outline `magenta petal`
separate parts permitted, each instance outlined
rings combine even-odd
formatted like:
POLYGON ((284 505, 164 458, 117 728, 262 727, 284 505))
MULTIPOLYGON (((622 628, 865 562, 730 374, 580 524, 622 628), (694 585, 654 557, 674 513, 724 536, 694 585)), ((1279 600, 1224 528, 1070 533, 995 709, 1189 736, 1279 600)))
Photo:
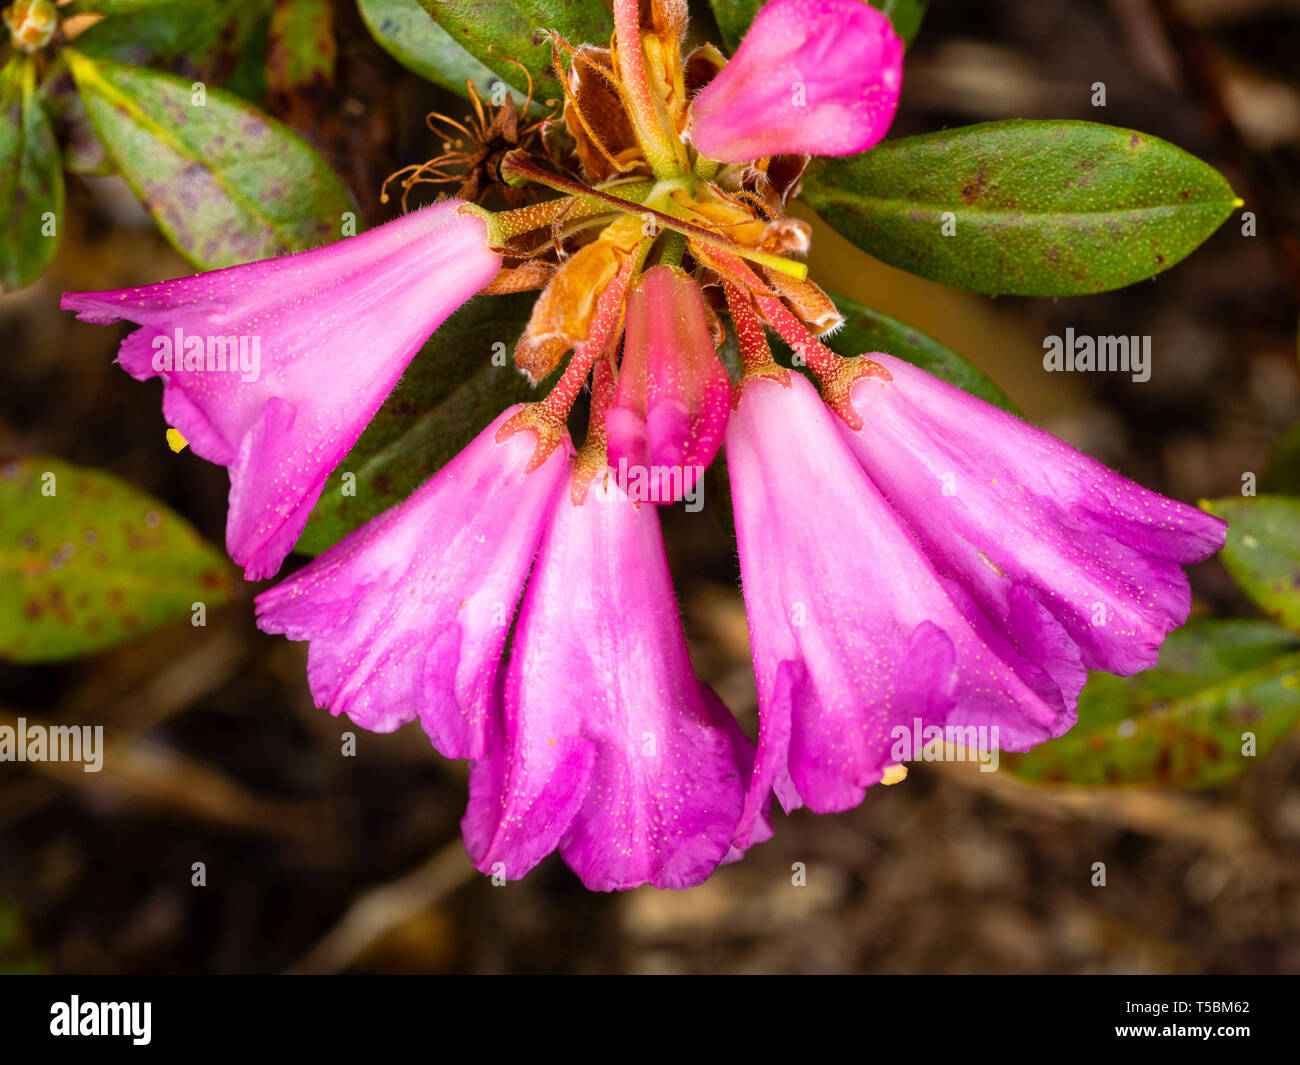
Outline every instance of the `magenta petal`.
POLYGON ((743 770, 752 749, 720 702, 692 674, 654 507, 632 505, 610 477, 592 485, 581 506, 566 494, 557 506, 521 608, 504 685, 503 736, 488 760, 472 766, 469 808, 462 823, 467 848, 477 869, 513 880, 522 876, 555 848, 591 890, 624 890, 648 883, 666 889, 700 884, 730 852, 743 801, 743 770))
POLYGON ((1074 721, 1073 707, 1043 670, 1017 653, 959 589, 944 581, 851 453, 813 387, 799 375, 791 374, 788 388, 772 377, 749 380, 728 426, 726 450, 733 494, 741 567, 759 695, 760 727, 758 753, 738 843, 742 844, 771 788, 788 809, 802 802, 819 813, 852 808, 893 761, 894 729, 955 723, 1000 727, 999 747, 1018 750, 1064 732, 1074 721))
POLYGON ((852 394, 865 425, 855 432, 840 422, 841 432, 866 472, 909 524, 939 572, 959 583, 1020 650, 1056 675, 1078 674, 1081 684, 1083 667, 1125 675, 1154 666, 1164 636, 1187 620, 1191 598, 1183 565, 1205 560, 1223 545, 1227 524, 1204 512, 1146 490, 1061 441, 897 358, 873 354, 892 374, 892 380, 863 379, 852 394))
POLYGON ((448 758, 481 757, 487 752, 486 729, 500 657, 529 568, 554 502, 568 481, 567 443, 530 474, 524 471, 534 452, 535 434, 523 430, 498 443, 494 436, 511 408, 405 502, 374 518, 289 578, 258 595, 255 603, 260 628, 296 640, 309 640, 308 679, 317 704, 375 731, 388 732, 418 717, 436 748, 448 758))
POLYGON ((760 10, 729 64, 695 97, 688 132, 695 148, 707 157, 729 163, 741 163, 777 154, 848 155, 867 150, 885 135, 894 117, 901 89, 904 45, 885 16, 862 0, 773 0, 760 10))
POLYGON ((118 361, 136 378, 162 377, 164 414, 201 458, 230 467, 231 487, 226 547, 251 581, 273 575, 295 543, 329 475, 354 444, 423 342, 452 312, 486 284, 500 268, 500 257, 488 249, 485 223, 478 215, 459 213, 460 202, 449 199, 364 233, 317 249, 133 289, 65 294, 61 305, 84 320, 101 323, 127 320, 143 326, 123 340, 118 361), (232 369, 223 340, 243 344, 244 369, 232 369), (184 360, 191 338, 199 352, 184 360), (168 361, 173 349, 182 357, 178 364, 168 361))

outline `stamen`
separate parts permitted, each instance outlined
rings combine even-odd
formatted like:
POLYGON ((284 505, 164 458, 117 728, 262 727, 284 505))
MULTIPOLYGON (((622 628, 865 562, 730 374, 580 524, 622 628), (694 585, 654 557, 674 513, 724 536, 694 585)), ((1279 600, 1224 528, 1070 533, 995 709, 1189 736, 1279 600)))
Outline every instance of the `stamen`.
MULTIPOLYGON (((442 135, 435 124, 435 120, 453 127, 461 132, 472 141, 476 142, 481 139, 485 128, 476 133, 468 128, 460 122, 448 116, 438 112, 431 112, 426 115, 426 124, 430 131, 442 135)), ((477 106, 477 97, 472 82, 468 78, 466 83, 469 88, 471 98, 477 106)), ((480 121, 482 121, 481 113, 480 109, 480 121)))

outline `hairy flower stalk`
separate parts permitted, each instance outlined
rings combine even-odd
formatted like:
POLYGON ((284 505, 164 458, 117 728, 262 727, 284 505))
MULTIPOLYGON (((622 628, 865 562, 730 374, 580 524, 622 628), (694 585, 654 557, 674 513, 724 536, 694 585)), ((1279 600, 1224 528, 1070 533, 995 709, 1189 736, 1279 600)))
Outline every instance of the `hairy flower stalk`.
POLYGON ((866 151, 889 129, 902 83, 902 45, 885 16, 860 0, 771 0, 729 63, 711 44, 682 55, 687 6, 680 0, 616 0, 610 42, 546 40, 562 78, 563 106, 534 127, 521 112, 485 113, 456 128, 474 143, 399 172, 405 188, 442 180, 503 211, 449 200, 324 249, 128 292, 69 294, 63 304, 92 321, 137 321, 119 359, 131 374, 164 379, 164 412, 201 456, 231 467, 230 550, 252 579, 273 574, 296 540, 324 484, 426 336, 471 295, 539 290, 513 361, 533 383, 558 376, 548 395, 503 412, 408 500, 373 519, 256 600, 260 626, 310 644, 307 676, 317 704, 380 732, 417 720, 443 755, 473 760, 464 841, 480 871, 515 879, 556 851, 593 890, 690 886, 767 836, 770 801, 826 812, 851 808, 872 784, 902 777, 890 735, 917 724, 994 727, 1002 749, 1022 751, 1070 728, 1088 668, 1125 674, 1152 665, 1163 637, 1186 620, 1191 599, 1182 569, 1223 545, 1223 522, 1142 489, 1053 438, 886 353, 844 359, 821 340, 842 322, 833 302, 806 274, 810 227, 785 213, 811 155, 866 151), (655 507, 686 497, 725 441, 758 695, 758 748, 690 668, 655 507), (181 334, 261 334, 264 372, 255 380, 209 371, 199 351, 164 366, 152 361, 158 339, 181 334), (670 490, 638 494, 625 477, 632 468, 664 470, 670 490), (738 381, 723 368, 728 322, 741 354, 738 381), (767 343, 769 328, 794 352, 792 366, 778 365, 767 343), (583 446, 570 444, 588 384, 592 386, 583 446))

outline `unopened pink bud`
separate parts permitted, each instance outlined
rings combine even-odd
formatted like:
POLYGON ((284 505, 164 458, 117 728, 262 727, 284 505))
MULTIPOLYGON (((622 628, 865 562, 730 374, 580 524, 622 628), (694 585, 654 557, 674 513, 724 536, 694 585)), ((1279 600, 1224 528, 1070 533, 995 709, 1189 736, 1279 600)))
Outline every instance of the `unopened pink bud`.
POLYGON ((721 446, 730 405, 730 381, 714 347, 703 295, 697 282, 677 268, 660 265, 648 270, 628 295, 624 349, 615 399, 606 417, 609 463, 621 478, 628 478, 627 493, 633 498, 669 504, 688 492, 721 446), (634 492, 637 478, 650 487, 647 493, 634 492))
POLYGON ((881 139, 893 121, 901 89, 904 46, 886 16, 862 0, 774 0, 760 10, 731 62, 695 97, 688 133, 696 149, 706 157, 729 163, 741 163, 778 154, 848 155, 867 150, 881 139))

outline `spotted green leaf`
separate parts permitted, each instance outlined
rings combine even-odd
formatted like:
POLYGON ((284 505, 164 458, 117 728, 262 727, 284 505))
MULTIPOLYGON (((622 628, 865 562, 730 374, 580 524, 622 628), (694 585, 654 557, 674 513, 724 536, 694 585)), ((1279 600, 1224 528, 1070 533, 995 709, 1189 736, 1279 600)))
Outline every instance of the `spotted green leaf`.
POLYGON ((804 181, 805 199, 826 221, 861 248, 885 262, 936 281, 983 293, 1046 296, 1087 294, 1122 287, 1170 268, 1210 236, 1237 202, 1225 179, 1213 168, 1163 140, 1131 130, 1078 121, 1009 121, 976 125, 884 142, 864 154, 827 161, 804 181))
POLYGON ((1278 496, 1229 497, 1201 503, 1204 509, 1229 522, 1227 541, 1220 557, 1236 582, 1265 613, 1290 629, 1300 632, 1300 499, 1278 496))
POLYGON ((0 73, 0 211, 4 216, 4 230, 0 237, 0 291, 18 289, 34 281, 52 260, 64 220, 64 184, 61 160, 49 122, 36 91, 34 62, 28 55, 15 53, 0 73))
POLYGON ((0 657, 19 662, 53 661, 100 651, 192 613, 195 602, 211 607, 228 600, 234 583, 233 569, 223 553, 204 542, 187 522, 150 496, 104 472, 80 468, 49 456, 15 460, 0 467, 0 571, 0 657))
POLYGON ((343 216, 354 209, 339 180, 314 150, 286 127, 239 98, 213 88, 192 89, 191 83, 170 75, 107 61, 94 61, 78 52, 65 53, 92 121, 122 174, 170 241, 198 267, 212 269, 263 258, 322 243, 340 235, 343 216))
POLYGON ((232 72, 241 53, 256 46, 265 34, 273 0, 241 0, 237 3, 223 2, 196 3, 191 0, 155 0, 117 8, 76 37, 76 51, 95 60, 156 67, 185 78, 212 78, 232 72))

